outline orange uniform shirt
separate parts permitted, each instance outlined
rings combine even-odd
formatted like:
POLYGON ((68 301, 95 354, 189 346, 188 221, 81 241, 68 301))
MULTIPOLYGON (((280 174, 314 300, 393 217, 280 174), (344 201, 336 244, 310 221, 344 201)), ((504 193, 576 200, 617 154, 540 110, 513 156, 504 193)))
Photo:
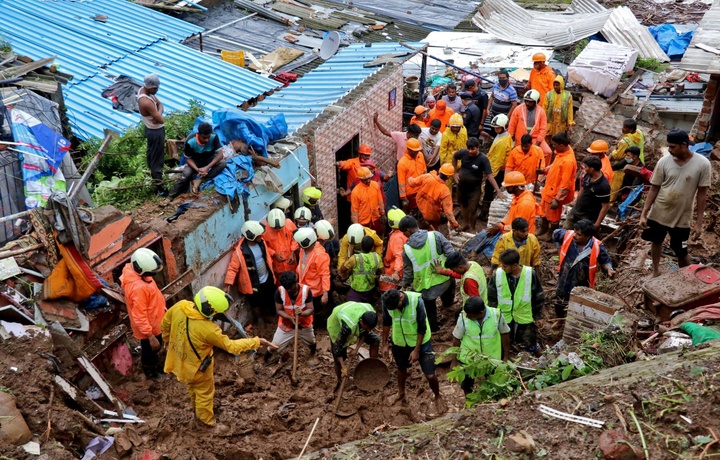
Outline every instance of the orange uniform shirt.
POLYGON ((574 152, 570 147, 566 152, 562 153, 556 152, 555 158, 549 169, 546 180, 546 184, 542 191, 541 215, 545 217, 551 222, 555 223, 559 222, 562 210, 561 206, 554 210, 550 209, 550 204, 554 198, 562 205, 571 202, 575 194, 575 182, 577 171, 577 164, 574 152), (563 190, 568 192, 564 195, 560 195, 563 190))
POLYGON ((286 219, 284 227, 275 230, 266 224, 266 230, 262 237, 266 245, 267 254, 269 258, 273 258, 273 271, 275 275, 276 283, 279 283, 279 274, 286 270, 295 271, 297 264, 297 258, 292 265, 287 262, 292 254, 300 248, 297 243, 293 238, 293 233, 297 228, 291 219, 286 219), (281 262, 274 258, 275 254, 285 259, 285 261, 281 262))
POLYGON ((161 334, 161 323, 166 311, 166 303, 163 295, 153 279, 147 281, 137 274, 130 263, 124 265, 120 281, 125 294, 126 304, 134 337, 141 340, 149 338, 150 335, 157 336, 161 334))
POLYGON ((529 233, 534 234, 536 229, 536 217, 538 213, 538 205, 532 192, 525 190, 518 196, 514 196, 511 202, 510 208, 507 215, 503 219, 501 223, 503 231, 510 231, 512 222, 516 218, 523 218, 528 221, 529 227, 528 229, 529 233))
POLYGON ((381 189, 377 182, 372 181, 368 184, 361 182, 356 185, 351 194, 351 222, 358 223, 368 227, 371 222, 379 220, 380 216, 385 214, 384 203, 381 189))
POLYGON ((411 177, 416 177, 426 173, 426 164, 422 152, 419 152, 414 160, 406 151, 405 155, 399 160, 397 170, 399 191, 400 199, 405 199, 409 196, 414 196, 417 192, 417 186, 409 185, 407 180, 411 177))
POLYGON ((547 65, 540 71, 533 68, 530 73, 529 80, 531 89, 537 90, 540 94, 540 102, 537 104, 544 109, 547 108, 547 100, 545 96, 549 91, 553 90, 553 85, 556 75, 549 65, 547 65))
POLYGON ((523 135, 528 134, 532 136, 534 144, 540 141, 545 141, 547 126, 547 120, 545 111, 537 104, 535 111, 535 121, 532 129, 529 133, 527 129, 528 125, 527 108, 524 104, 517 106, 512 113, 510 118, 508 130, 509 134, 513 137, 516 145, 521 145, 521 139, 523 135))
POLYGON ((361 166, 359 158, 353 158, 344 161, 340 161, 339 169, 347 172, 346 188, 350 188, 352 184, 354 184, 356 179, 358 178, 357 171, 361 166))
POLYGON ((531 146, 530 150, 527 154, 522 151, 522 147, 518 145, 511 150, 506 161, 505 172, 516 171, 521 172, 526 179, 526 183, 531 184, 537 180, 536 169, 544 169, 545 165, 544 154, 541 148, 535 145, 531 146))
POLYGON ((313 297, 317 297, 330 290, 330 257, 321 244, 316 243, 310 253, 306 255, 304 250, 300 251, 297 270, 298 278, 298 282, 307 286, 311 289, 313 297))
POLYGON ((431 120, 437 119, 441 121, 440 133, 444 133, 448 123, 450 117, 455 113, 453 109, 448 107, 442 112, 438 110, 437 105, 436 108, 429 110, 430 121, 431 120))
POLYGON ((460 226, 454 218, 452 197, 444 181, 440 179, 436 170, 432 172, 408 179, 408 184, 417 186, 417 193, 416 197, 417 207, 427 222, 439 221, 442 216, 446 217, 453 228, 460 226))

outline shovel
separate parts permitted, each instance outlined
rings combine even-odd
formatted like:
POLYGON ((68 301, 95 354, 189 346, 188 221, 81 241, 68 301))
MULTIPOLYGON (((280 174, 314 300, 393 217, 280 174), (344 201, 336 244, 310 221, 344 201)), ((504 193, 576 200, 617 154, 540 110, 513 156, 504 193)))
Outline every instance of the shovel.
POLYGON ((293 357, 292 378, 292 382, 295 383, 297 382, 297 376, 296 372, 297 368, 298 343, 299 320, 296 312, 294 317, 295 321, 294 349, 293 357))
MULTIPOLYGON (((339 411, 339 407, 341 402, 349 373, 343 377, 341 381, 341 385, 339 391, 335 404, 334 411, 337 416, 344 417, 348 417, 352 415, 358 411, 356 409, 349 411, 339 411)), ((364 337, 361 337, 358 341, 350 356, 348 358, 347 363, 348 369, 364 340, 364 337)))

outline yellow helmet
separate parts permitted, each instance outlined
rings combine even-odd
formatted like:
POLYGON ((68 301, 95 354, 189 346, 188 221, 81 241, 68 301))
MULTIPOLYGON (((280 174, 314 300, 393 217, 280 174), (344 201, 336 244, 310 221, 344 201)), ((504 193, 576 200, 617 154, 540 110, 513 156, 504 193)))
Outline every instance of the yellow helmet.
POLYGON ((302 195, 302 200, 306 205, 311 206, 315 206, 319 200, 322 196, 322 191, 320 188, 314 187, 309 187, 303 190, 302 195))
POLYGON ((367 179, 373 178, 373 174, 369 168, 364 166, 357 169, 357 177, 362 180, 367 179))
POLYGON ((398 228, 401 219, 406 216, 405 212, 393 206, 387 213, 388 224, 389 224, 391 228, 396 229, 398 228))
POLYGON ((448 125, 450 127, 462 127, 463 125, 463 117, 459 113, 455 113, 449 118, 448 125))
POLYGON ((536 62, 546 62, 547 59, 545 54, 543 53, 538 52, 538 53, 533 54, 532 59, 533 63, 536 62))
POLYGON ((228 310, 232 299, 222 290, 213 286, 205 286, 194 296, 194 302, 197 308, 204 317, 209 318, 218 313, 222 313, 228 310))

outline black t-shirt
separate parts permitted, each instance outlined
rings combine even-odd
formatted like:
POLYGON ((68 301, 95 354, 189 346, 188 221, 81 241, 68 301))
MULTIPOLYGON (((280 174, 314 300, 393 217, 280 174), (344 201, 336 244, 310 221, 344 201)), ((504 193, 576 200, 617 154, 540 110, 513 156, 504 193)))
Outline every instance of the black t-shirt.
POLYGON ((208 143, 203 146, 197 146, 201 149, 200 151, 193 146, 194 142, 189 142, 190 140, 195 138, 195 134, 191 134, 186 141, 184 151, 184 156, 193 160, 198 168, 206 167, 213 159, 217 151, 222 148, 218 136, 214 133, 208 143))
POLYGON ((478 91, 473 95, 473 100, 476 106, 480 109, 481 113, 488 107, 489 97, 487 93, 478 87, 478 91))
POLYGON ((470 156, 467 149, 462 149, 454 154, 454 159, 456 158, 460 160, 461 166, 458 172, 460 181, 465 182, 481 183, 485 180, 485 176, 492 175, 492 169, 489 160, 485 154, 479 153, 475 156, 470 156))
POLYGON ((480 125, 482 112, 475 103, 467 104, 465 111, 463 115, 464 121, 464 125, 468 133, 468 137, 479 137, 480 129, 480 125))
POLYGON ((585 218, 590 220, 594 223, 597 218, 604 203, 609 203, 611 189, 608 181, 603 173, 598 180, 591 182, 591 178, 588 173, 583 177, 582 184, 582 190, 573 209, 573 214, 576 221, 585 218))

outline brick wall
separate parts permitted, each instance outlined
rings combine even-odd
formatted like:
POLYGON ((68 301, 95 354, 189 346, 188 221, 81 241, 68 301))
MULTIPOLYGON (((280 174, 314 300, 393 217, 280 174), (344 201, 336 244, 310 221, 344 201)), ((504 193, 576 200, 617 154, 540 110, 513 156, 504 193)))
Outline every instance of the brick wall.
POLYGON ((705 141, 709 130, 713 108, 715 101, 720 95, 718 89, 720 85, 720 75, 714 73, 711 77, 707 85, 701 111, 696 120, 691 131, 691 134, 697 142, 705 141))
POLYGON ((373 150, 372 158, 382 171, 396 170, 396 149, 393 140, 376 130, 373 123, 373 115, 377 111, 380 124, 390 131, 400 130, 402 125, 402 111, 403 71, 401 65, 389 64, 370 77, 334 105, 343 108, 339 113, 336 109, 328 109, 316 119, 301 129, 299 134, 308 147, 308 155, 311 173, 316 176, 316 184, 325 192, 321 204, 325 218, 337 218, 337 197, 335 193, 338 188, 336 181, 335 152, 358 134, 361 144, 369 144, 373 150), (394 107, 388 111, 388 94, 392 89, 396 89, 397 100, 394 107))

